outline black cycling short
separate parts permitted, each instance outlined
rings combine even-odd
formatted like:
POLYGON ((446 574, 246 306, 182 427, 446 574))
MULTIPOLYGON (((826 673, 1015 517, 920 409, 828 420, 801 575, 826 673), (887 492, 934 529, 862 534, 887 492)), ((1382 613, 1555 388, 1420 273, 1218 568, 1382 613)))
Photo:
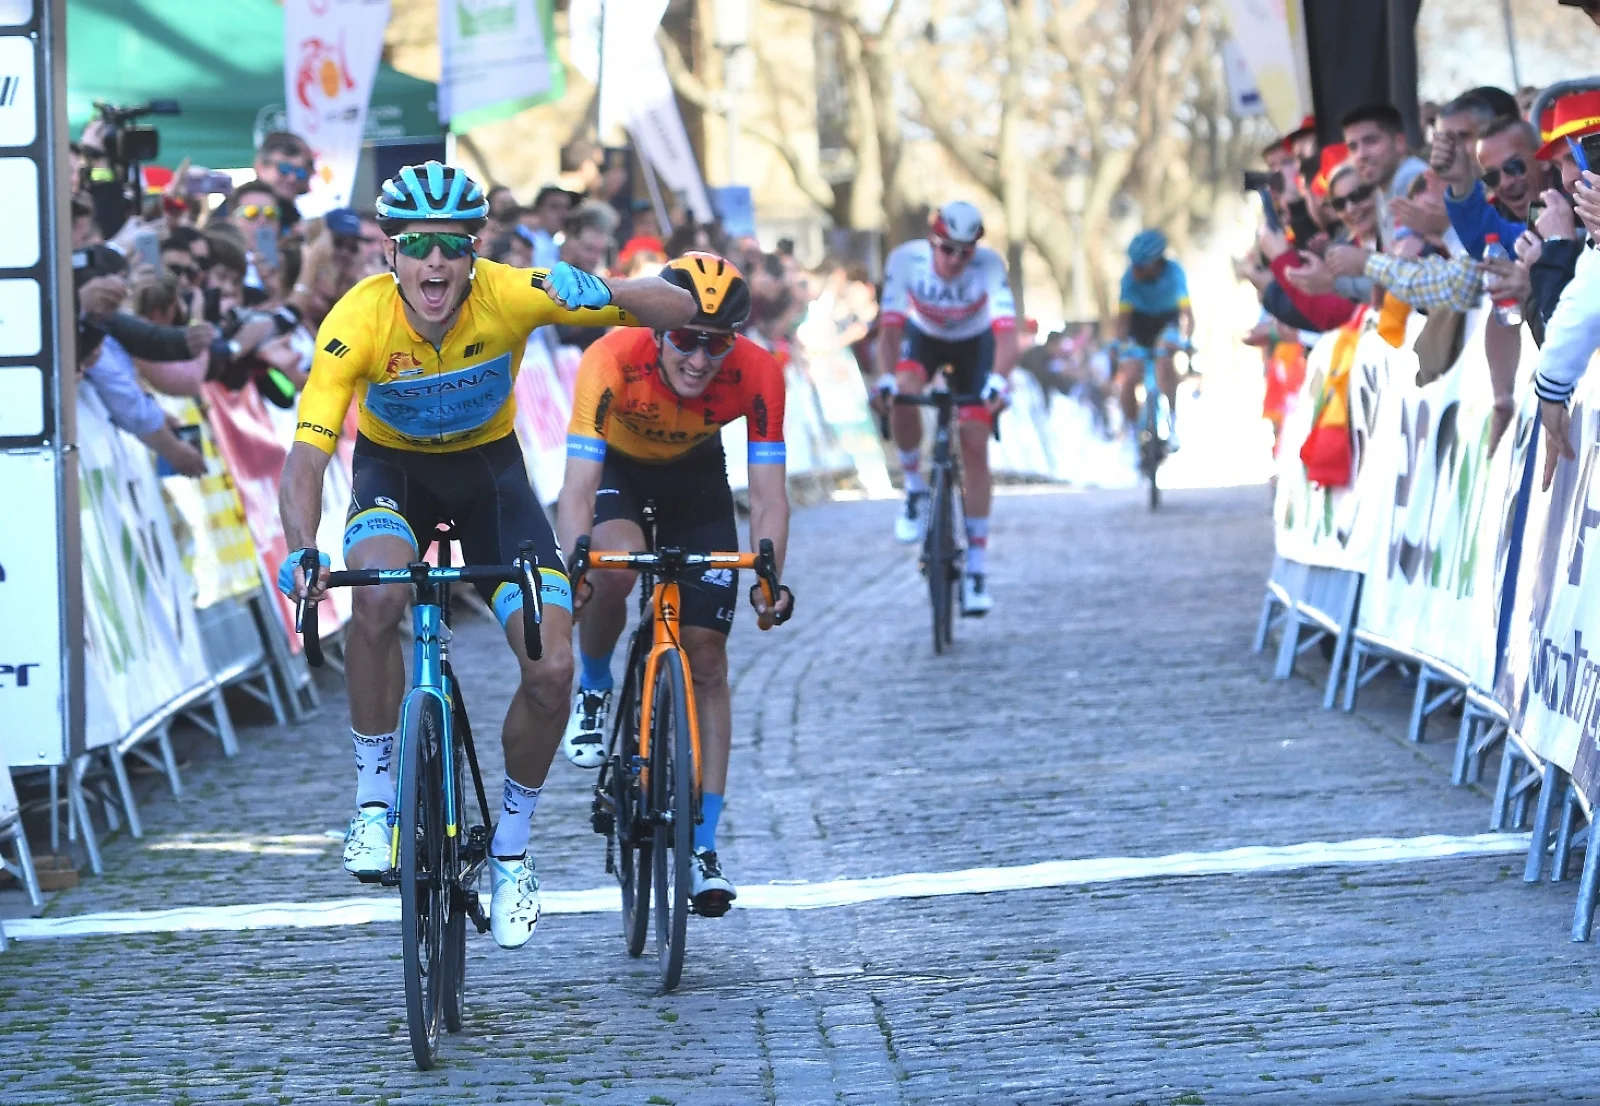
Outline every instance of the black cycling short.
MULTIPOLYGON (((358 434, 354 448, 351 498, 344 538, 346 556, 356 543, 375 535, 392 535, 410 541, 414 549, 426 549, 440 523, 453 524, 467 565, 507 565, 517 556, 521 543, 532 540, 540 564, 542 602, 571 611, 570 592, 560 551, 546 516, 533 491, 516 437, 511 435, 483 445, 448 453, 411 452, 381 446, 358 434)), ((502 624, 522 605, 518 586, 477 584, 478 591, 494 609, 502 624)))
POLYGON ((1156 315, 1134 312, 1129 315, 1129 336, 1132 341, 1147 348, 1154 348, 1167 328, 1176 324, 1180 317, 1180 312, 1175 310, 1156 315))
POLYGON ((953 341, 928 336, 909 321, 905 325, 899 360, 919 363, 930 376, 945 364, 952 368, 947 387, 955 393, 973 395, 981 392, 995 364, 995 339, 992 330, 987 328, 975 337, 953 341))
MULTIPOLYGON (((664 463, 645 463, 609 448, 602 464, 602 476, 595 503, 595 525, 622 518, 643 526, 642 509, 646 502, 655 503, 655 545, 659 548, 677 548, 691 552, 737 551, 739 547, 733 498, 727 480, 725 459, 720 437, 714 437, 680 457, 664 463)), ((729 634, 736 613, 738 596, 738 571, 727 568, 706 569, 697 580, 681 580, 682 623, 729 634)))

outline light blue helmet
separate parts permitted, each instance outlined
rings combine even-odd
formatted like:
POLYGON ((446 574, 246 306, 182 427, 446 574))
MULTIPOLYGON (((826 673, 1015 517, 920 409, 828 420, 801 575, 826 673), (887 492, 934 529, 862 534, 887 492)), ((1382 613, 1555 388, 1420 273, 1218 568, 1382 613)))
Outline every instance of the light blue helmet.
POLYGON ((1160 260, 1167 250, 1168 242, 1163 232, 1154 228, 1141 231, 1130 242, 1127 251, 1129 262, 1135 266, 1143 266, 1160 260))
POLYGON ((475 181, 462 170, 431 160, 420 165, 405 166, 392 178, 385 181, 376 204, 376 213, 380 221, 388 223, 419 221, 458 221, 477 225, 469 229, 481 229, 488 213, 487 199, 475 181))

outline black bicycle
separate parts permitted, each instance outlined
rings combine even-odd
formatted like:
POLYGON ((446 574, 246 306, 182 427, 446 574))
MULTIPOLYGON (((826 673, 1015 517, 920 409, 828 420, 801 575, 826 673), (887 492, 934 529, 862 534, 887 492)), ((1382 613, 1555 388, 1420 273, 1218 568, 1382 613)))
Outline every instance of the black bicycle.
MULTIPOLYGON (((627 667, 613 718, 610 743, 594 789, 591 818, 593 830, 606 836, 606 871, 617 876, 621 889, 623 929, 628 955, 640 957, 646 940, 653 886, 656 909, 656 942, 663 992, 674 990, 681 978, 687 918, 692 911, 720 917, 728 902, 697 908, 690 895, 693 826, 701 820, 700 738, 688 655, 680 644, 681 587, 692 587, 708 569, 753 569, 771 607, 780 594, 773 543, 763 538, 758 553, 694 552, 654 546, 655 507, 647 502, 643 507, 646 552, 591 551, 588 536, 578 539, 567 570, 576 595, 590 569, 620 569, 640 572, 639 621, 630 641, 627 667)), ((764 617, 757 622, 764 630, 778 620, 764 617)))
MULTIPOLYGON (((979 395, 963 395, 939 389, 920 394, 891 396, 895 406, 932 407, 936 414, 920 567, 928 582, 931 605, 934 651, 940 654, 953 643, 953 615, 965 563, 965 530, 961 490, 963 486, 960 453, 952 442, 956 410, 965 407, 986 405, 986 399, 979 395)), ((880 413, 880 431, 885 439, 891 437, 888 412, 880 413)), ((996 414, 992 430, 995 440, 999 440, 999 422, 996 414)))
MULTIPOLYGON (((416 1065, 426 1071, 435 1063, 441 1021, 451 1033, 460 1031, 464 1004, 466 919, 470 918, 480 934, 490 929, 476 888, 487 861, 494 829, 462 692, 449 663, 452 583, 517 583, 523 595, 524 645, 531 660, 541 657, 540 627, 542 616, 537 559, 532 543, 524 543, 513 565, 488 567, 449 566, 450 530, 437 533, 439 567, 419 561, 404 568, 331 572, 328 587, 408 584, 414 589, 412 682, 401 709, 396 752, 396 801, 388 815, 391 837, 389 868, 370 881, 400 888, 404 977, 409 1034, 416 1065), (478 810, 463 839, 460 828, 468 819, 461 770, 463 754, 471 772, 478 810)), ((299 602, 296 627, 303 637, 307 661, 315 668, 323 665, 315 602, 299 602)), ((319 564, 316 551, 308 551, 300 562, 307 579, 314 579, 319 564)))

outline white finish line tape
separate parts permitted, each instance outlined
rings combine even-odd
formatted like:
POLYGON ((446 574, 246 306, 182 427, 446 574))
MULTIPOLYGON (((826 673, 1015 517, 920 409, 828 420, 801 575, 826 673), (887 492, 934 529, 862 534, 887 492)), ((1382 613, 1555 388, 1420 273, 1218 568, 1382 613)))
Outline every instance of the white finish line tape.
MULTIPOLYGON (((1181 853, 1152 858, 1103 858, 808 883, 755 885, 740 890, 736 906, 743 909, 807 910, 888 900, 1064 887, 1162 877, 1249 874, 1332 866, 1394 864, 1446 858, 1511 855, 1528 851, 1530 834, 1485 834, 1457 836, 1433 835, 1405 839, 1375 838, 1269 847, 1255 846, 1205 853, 1181 853)), ((23 940, 136 933, 336 927, 400 920, 400 903, 393 894, 358 898, 89 914, 68 917, 5 920, 5 936, 23 940)), ((618 912, 619 892, 614 886, 580 891, 543 891, 541 898, 546 915, 618 912)))

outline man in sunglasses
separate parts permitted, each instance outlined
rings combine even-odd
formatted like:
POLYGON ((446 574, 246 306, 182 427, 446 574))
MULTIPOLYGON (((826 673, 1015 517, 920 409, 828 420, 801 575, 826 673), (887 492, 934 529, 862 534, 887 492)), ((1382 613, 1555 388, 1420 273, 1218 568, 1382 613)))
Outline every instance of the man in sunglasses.
MULTIPOLYGON (((895 391, 922 392, 938 367, 950 365, 949 389, 956 393, 984 396, 984 405, 961 408, 958 414, 967 546, 962 588, 962 614, 981 617, 993 607, 985 577, 992 485, 988 461, 988 441, 994 418, 1008 404, 1009 378, 1020 352, 1015 338, 1015 307, 1004 259, 996 251, 977 245, 984 233, 981 213, 970 203, 956 200, 935 211, 927 238, 898 245, 886 262, 879 323, 878 358, 881 373, 874 402, 881 407, 895 391)), ((920 469, 923 426, 919 409, 903 405, 890 410, 891 427, 905 479, 906 505, 894 523, 897 541, 918 542, 929 489, 920 469)))
POLYGON ((1468 254, 1481 259, 1487 235, 1496 234, 1508 250, 1526 230, 1528 207, 1549 182, 1546 166, 1537 159, 1541 144, 1537 129, 1520 118, 1500 117, 1487 126, 1476 141, 1476 167, 1470 145, 1454 141, 1451 136, 1436 136, 1431 162, 1435 174, 1447 185, 1445 204, 1451 223, 1468 254))
POLYGON ((263 137, 254 162, 256 178, 270 189, 277 200, 277 214, 283 230, 289 230, 299 222, 300 216, 296 207, 297 198, 309 192, 314 163, 310 149, 300 137, 290 132, 272 132, 263 137))
MULTIPOLYGON (((476 235, 484 228, 489 207, 478 185, 460 170, 432 161, 403 168, 382 186, 376 213, 389 238, 389 271, 361 281, 333 307, 319 328, 310 376, 301 397, 296 437, 281 477, 280 508, 289 553, 279 570, 278 585, 291 598, 309 593, 299 562, 308 551, 326 567, 330 558, 315 551, 324 475, 354 398, 359 408, 344 554, 351 568, 398 568, 417 560, 441 522, 454 523, 467 564, 508 564, 524 541, 534 542, 541 568, 544 656, 534 663, 524 653, 520 588, 512 585, 478 589, 499 618, 522 672, 502 730, 507 777, 492 848, 492 933, 503 948, 525 945, 539 917, 538 881, 528 849, 530 819, 562 732, 573 678, 569 587, 553 533, 529 483, 515 434, 512 386, 530 331, 548 324, 680 326, 695 316, 695 294, 655 278, 610 283, 560 264, 550 271, 515 269, 476 257, 476 235)), ((389 867, 387 813, 395 794, 389 767, 404 682, 400 640, 393 630, 409 601, 409 588, 356 588, 346 639, 346 674, 358 771, 357 810, 346 835, 345 868, 369 880, 389 867)), ((320 572, 308 595, 318 597, 325 576, 320 572)))
MULTIPOLYGON (((688 326, 654 332, 615 330, 591 345, 580 362, 556 527, 564 549, 590 531, 595 549, 639 551, 645 549, 642 509, 647 501, 656 504, 656 545, 700 552, 736 550, 739 542, 721 435, 722 426, 742 418, 747 422, 751 549, 770 538, 781 573, 787 541, 789 513, 783 433, 785 394, 784 370, 772 354, 735 332, 746 322, 752 301, 740 270, 716 254, 690 252, 667 264, 661 277, 678 286, 695 289, 702 309, 688 326)), ((695 826, 692 898, 700 915, 724 914, 737 892, 721 870, 716 851, 716 832, 724 798, 731 737, 731 706, 726 647, 738 603, 737 572, 712 568, 682 594, 682 642, 688 654, 700 732, 702 764, 702 821, 695 826)), ((606 724, 613 684, 611 657, 627 620, 626 600, 635 574, 603 570, 591 575, 592 592, 574 598, 583 615, 580 625, 580 679, 562 749, 578 767, 597 768, 604 761, 606 724)), ((784 622, 793 608, 793 595, 782 587, 774 616, 784 622)), ((768 611, 758 587, 750 595, 759 615, 768 611)))

